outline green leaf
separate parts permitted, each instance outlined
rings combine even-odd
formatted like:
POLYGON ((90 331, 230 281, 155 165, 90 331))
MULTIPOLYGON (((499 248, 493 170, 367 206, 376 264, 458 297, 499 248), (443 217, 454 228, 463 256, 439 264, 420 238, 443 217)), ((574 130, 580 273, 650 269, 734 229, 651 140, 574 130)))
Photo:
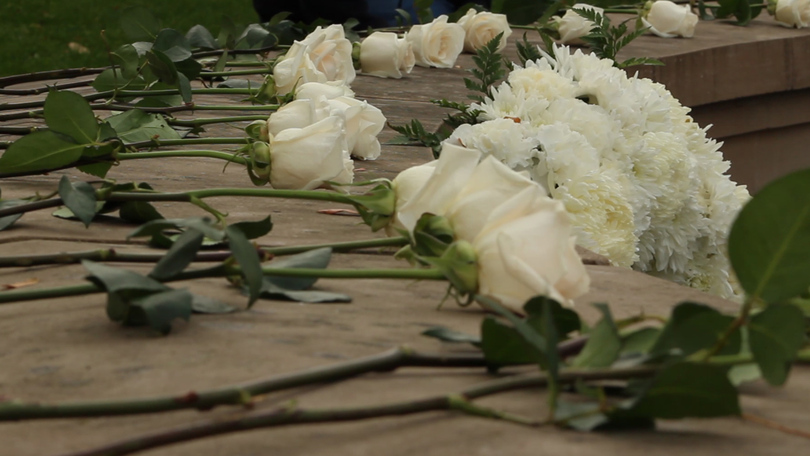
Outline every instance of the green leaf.
POLYGON ((606 304, 594 304, 604 316, 602 318, 591 331, 587 342, 581 353, 574 359, 573 365, 579 367, 606 367, 612 365, 618 357, 621 349, 621 342, 618 331, 609 309, 606 304))
POLYGON ((160 31, 155 39, 152 49, 160 51, 168 57, 173 62, 181 62, 191 57, 190 43, 185 36, 176 30, 167 28, 160 31))
POLYGON ((125 78, 129 80, 136 77, 138 74, 138 68, 140 64, 140 57, 136 48, 130 44, 124 44, 110 54, 112 59, 120 68, 121 75, 125 78))
POLYGON ((502 366, 518 364, 539 364, 543 359, 541 353, 524 339, 514 328, 504 324, 491 317, 487 317, 482 321, 481 332, 481 349, 488 364, 495 366, 502 366))
POLYGON ((111 168, 113 164, 109 162, 98 162, 100 163, 95 163, 79 166, 78 165, 77 169, 82 172, 91 175, 95 177, 104 178, 111 168))
POLYGON ((179 90, 182 98, 185 103, 190 103, 192 99, 192 91, 189 79, 184 73, 176 73, 177 79, 178 90, 179 90))
POLYGON ((121 14, 120 25, 123 31, 130 40, 135 41, 154 41, 161 28, 160 23, 151 13, 148 9, 138 6, 125 9, 121 14))
POLYGON ((614 430, 645 429, 654 429, 654 420, 646 417, 628 417, 612 415, 607 415, 601 411, 602 405, 596 402, 575 402, 560 400, 557 405, 554 417, 556 424, 565 426, 579 431, 614 430))
POLYGON ((203 26, 198 24, 190 28, 186 35, 186 38, 192 48, 210 50, 220 49, 220 47, 216 40, 209 30, 203 26))
POLYGON ((159 235, 168 230, 183 230, 188 228, 192 228, 202 233, 208 238, 216 241, 220 241, 224 239, 224 234, 219 229, 215 227, 210 219, 202 217, 194 217, 183 219, 159 219, 148 222, 139 227, 127 236, 128 238, 152 236, 159 235))
POLYGON ((177 290, 172 289, 165 291, 151 294, 131 300, 130 304, 133 308, 133 318, 137 321, 142 318, 146 320, 152 329, 164 335, 169 333, 171 329, 173 321, 178 318, 188 321, 190 319, 192 308, 192 294, 187 290, 183 289, 177 290), (140 312, 142 316, 138 315, 140 312))
MULTIPOLYGON (((734 321, 733 317, 722 314, 714 308, 703 304, 684 302, 675 307, 657 342, 651 350, 651 354, 656 355, 666 354, 673 349, 679 349, 682 356, 688 356, 700 350, 711 349, 734 321)), ((731 336, 724 347, 718 354, 726 355, 739 353, 741 346, 741 334, 738 329, 731 336)))
POLYGON ((147 52, 147 61, 148 67, 159 80, 171 86, 175 86, 178 82, 178 73, 176 68, 171 59, 159 50, 153 49, 147 52))
POLYGON ((97 202, 94 188, 89 184, 85 182, 78 182, 72 183, 67 176, 62 176, 59 183, 59 195, 62 199, 65 205, 87 227, 96 215, 96 204, 97 202))
POLYGON ((5 173, 20 173, 43 172, 58 169, 76 162, 81 156, 84 149, 83 145, 77 144, 64 136, 49 130, 36 132, 25 136, 14 142, 0 157, 0 169, 5 173))
MULTIPOLYGON (((332 251, 331 248, 320 248, 298 254, 276 258, 272 262, 268 264, 267 269, 282 269, 297 268, 326 269, 330 263, 332 251)), ((269 272, 264 279, 282 289, 289 290, 305 290, 311 288, 317 280, 317 278, 305 277, 286 277, 274 276, 269 272)))
POLYGON ((248 309, 258 299, 262 289, 262 280, 263 274, 261 264, 257 250, 253 244, 247 239, 241 230, 228 226, 225 231, 232 254, 241 268, 248 290, 249 301, 248 302, 248 309))
POLYGON ((453 330, 443 326, 436 326, 423 331, 421 334, 425 336, 434 338, 444 342, 459 343, 467 343, 479 347, 481 346, 481 338, 477 336, 472 335, 453 330))
POLYGON ((94 143, 98 137, 99 125, 88 102, 82 96, 75 92, 50 90, 44 105, 44 115, 45 121, 49 128, 55 132, 68 136, 80 144, 87 144, 94 143))
POLYGON ((803 312, 793 305, 771 305, 761 312, 753 316, 748 325, 748 340, 751 352, 765 379, 772 385, 782 385, 786 381, 792 363, 805 340, 805 324, 803 312))
POLYGON ((110 117, 105 120, 115 131, 118 138, 126 144, 137 142, 167 139, 180 139, 180 135, 173 129, 169 126, 164 117, 158 114, 150 114, 137 109, 133 109, 110 117))
POLYGON ((231 224, 230 226, 241 231, 247 239, 255 239, 263 236, 269 233, 272 229, 273 225, 270 216, 265 217, 267 218, 257 221, 247 221, 231 224))
POLYGON ((172 246, 158 262, 149 274, 150 277, 160 280, 165 280, 170 278, 181 272, 190 264, 194 261, 197 253, 202 245, 204 235, 198 231, 192 229, 185 232, 176 240, 172 246))
MULTIPOLYGON (((14 223, 25 214, 20 213, 3 217, 0 217, 0 231, 4 230, 8 228, 14 224, 14 223)), ((21 199, 14 200, 0 200, 0 209, 7 208, 19 205, 28 203, 30 201, 21 199)))
POLYGON ((175 63, 175 67, 179 73, 186 76, 190 80, 197 79, 195 78, 199 77, 202 69, 202 65, 198 61, 192 57, 189 57, 188 59, 175 63))
POLYGON ((113 69, 106 69, 95 78, 91 85, 95 89, 100 92, 109 91, 125 88, 128 90, 142 90, 146 89, 147 85, 146 81, 140 76, 136 76, 131 79, 124 76, 119 68, 113 69))
POLYGON ((662 331, 658 328, 649 327, 645 327, 632 332, 623 337, 623 343, 621 351, 622 354, 645 354, 649 353, 657 340, 660 336, 662 331))
MULTIPOLYGON (((509 23, 519 25, 525 25, 530 24, 542 16, 546 9, 554 2, 549 0, 538 0, 534 1, 516 0, 500 0, 499 5, 500 12, 506 15, 509 23)), ((494 3, 493 1, 493 12, 494 10, 494 3)))
POLYGON ((760 298, 767 302, 778 302, 798 295, 810 288, 810 200, 810 170, 803 170, 773 181, 756 194, 741 211, 731 229, 728 242, 729 258, 741 285, 752 298, 760 298))
POLYGON ((194 294, 192 294, 192 301, 191 305, 193 313, 210 314, 222 314, 235 312, 239 309, 235 307, 216 299, 205 296, 194 294))
POLYGON ((141 224, 156 220, 164 219, 164 217, 156 210, 152 204, 144 201, 128 201, 121 204, 119 215, 121 219, 127 222, 135 224, 141 224))
POLYGON ((143 292, 154 292, 163 291, 169 289, 167 286, 153 279, 129 270, 113 267, 83 259, 82 264, 89 272, 88 280, 103 288, 107 292, 111 293, 125 291, 137 290, 143 292))
POLYGON ((734 386, 738 386, 744 383, 760 379, 762 376, 760 369, 756 363, 749 363, 747 364, 736 365, 731 367, 728 372, 728 376, 730 381, 734 386))
MULTIPOLYGON (((266 299, 278 299, 309 303, 346 303, 351 302, 352 298, 345 294, 312 290, 293 290, 281 288, 271 281, 265 276, 262 281, 262 285, 260 293, 260 297, 266 299)), ((243 287, 243 292, 249 295, 250 292, 248 287, 243 287)))
POLYGON ((539 331, 541 331, 542 326, 539 322, 546 306, 550 307, 552 317, 557 332, 562 335, 566 335, 570 333, 581 329, 581 322, 579 316, 574 310, 564 307, 558 302, 550 298, 543 296, 536 296, 527 301, 523 307, 528 317, 527 321, 539 331))
POLYGON ((629 401, 620 409, 614 413, 619 417, 644 417, 668 419, 677 419, 691 417, 707 418, 741 414, 737 390, 728 379, 725 369, 708 364, 677 363, 662 368, 639 397, 629 401))

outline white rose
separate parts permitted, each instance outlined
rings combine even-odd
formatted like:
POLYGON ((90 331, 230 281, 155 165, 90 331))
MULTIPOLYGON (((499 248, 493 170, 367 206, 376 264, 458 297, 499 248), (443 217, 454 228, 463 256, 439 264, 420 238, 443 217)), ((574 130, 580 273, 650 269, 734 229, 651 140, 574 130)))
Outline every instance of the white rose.
POLYGON ((400 207, 401 208, 409 201, 423 188, 428 180, 432 175, 436 167, 437 161, 435 160, 424 164, 408 168, 398 174, 392 181, 392 188, 394 191, 396 200, 395 205, 396 210, 390 227, 386 227, 386 233, 390 236, 398 236, 396 229, 407 229, 400 221, 398 216, 400 207))
POLYGON ((560 35, 560 41, 565 44, 581 42, 580 38, 589 34, 594 25, 592 21, 586 19, 574 11, 574 9, 587 10, 592 10, 600 14, 604 14, 604 9, 587 4, 579 3, 574 5, 561 17, 554 17, 553 20, 557 23, 558 31, 560 35))
POLYGON ((430 177, 421 189, 402 205, 396 208, 396 216, 398 220, 406 230, 412 231, 420 217, 425 213, 431 213, 437 215, 445 215, 451 204, 474 171, 481 157, 481 153, 474 149, 469 149, 445 142, 442 147, 442 152, 430 177))
POLYGON ((339 81, 348 86, 356 77, 351 55, 352 51, 352 45, 345 37, 342 26, 335 24, 323 29, 319 26, 302 41, 295 41, 288 51, 275 65, 273 72, 277 93, 284 94, 291 92, 296 86, 308 82, 322 82, 339 81))
POLYGON ((523 304, 530 298, 537 295, 546 295, 565 305, 571 305, 573 299, 582 295, 588 291, 590 280, 575 248, 575 239, 572 235, 569 219, 562 203, 538 194, 529 187, 505 202, 492 212, 487 223, 473 242, 473 246, 477 254, 479 293, 496 299, 511 310, 521 313, 523 304))
POLYGON ((777 0, 774 12, 775 19, 783 25, 789 27, 803 28, 804 27, 810 27, 810 0, 777 0))
POLYGON ((486 12, 477 12, 472 8, 467 11, 466 15, 462 17, 458 20, 458 24, 465 30, 464 51, 470 52, 474 53, 477 49, 485 47, 488 42, 495 38, 498 34, 503 33, 497 50, 500 51, 506 47, 507 39, 512 33, 505 15, 486 12))
POLYGON ((415 58, 417 65, 428 67, 451 68, 455 63, 464 46, 465 31, 458 23, 448 23, 447 15, 441 15, 432 22, 428 24, 413 26, 406 38, 412 45, 415 58))
POLYGON ((329 82, 325 83, 313 82, 310 82, 299 85, 296 90, 295 97, 297 99, 314 99, 323 96, 328 99, 331 99, 343 96, 354 97, 354 92, 347 86, 340 82, 329 82))
POLYGON ((274 188, 285 189, 302 189, 307 190, 316 188, 327 182, 341 178, 345 181, 348 171, 346 146, 343 119, 336 116, 331 116, 303 128, 287 128, 270 138, 271 158, 270 183, 274 188))
POLYGON ((411 72, 415 63, 415 59, 412 44, 405 38, 398 38, 397 34, 386 32, 374 32, 361 42, 360 64, 363 74, 386 78, 401 78, 404 72, 406 74, 411 72))
POLYGON ((289 128, 303 128, 331 116, 336 116, 343 119, 345 128, 345 135, 348 151, 356 157, 368 160, 379 158, 381 147, 377 136, 382 130, 386 122, 386 118, 379 109, 363 101, 341 96, 329 99, 321 95, 313 99, 305 98, 299 98, 283 106, 277 111, 271 114, 267 122, 267 129, 270 134, 275 135, 289 128))
POLYGON ((642 22, 646 27, 650 27, 650 31, 656 35, 665 38, 669 38, 680 36, 688 38, 694 36, 694 31, 699 19, 697 15, 693 13, 688 5, 680 6, 668 0, 658 0, 653 3, 646 17, 642 17, 642 22))

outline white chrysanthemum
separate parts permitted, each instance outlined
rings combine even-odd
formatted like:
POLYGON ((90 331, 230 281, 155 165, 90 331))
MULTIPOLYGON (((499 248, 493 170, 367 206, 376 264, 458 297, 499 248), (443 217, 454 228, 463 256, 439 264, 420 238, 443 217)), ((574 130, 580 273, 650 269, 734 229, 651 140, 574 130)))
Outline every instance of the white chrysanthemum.
POLYGON ((745 187, 736 185, 726 174, 729 168, 716 143, 689 117, 689 108, 682 106, 663 85, 637 77, 629 77, 609 61, 562 46, 535 62, 527 62, 525 68, 515 67, 505 83, 493 88, 492 97, 472 107, 481 110, 485 124, 460 127, 452 137, 470 147, 478 148, 516 169, 525 170, 555 198, 563 202, 571 216, 580 245, 607 256, 614 264, 641 270, 726 297, 737 296, 726 250, 726 236, 735 216, 749 196, 745 187))
POLYGON ((570 215, 578 244, 609 258, 614 265, 628 268, 637 261, 636 246, 638 240, 635 236, 632 209, 625 196, 626 191, 610 173, 595 171, 577 179, 561 181, 550 190, 553 198, 562 201, 570 215))
POLYGON ((550 100, 557 98, 570 98, 578 96, 577 86, 569 79, 561 76, 547 65, 542 65, 541 62, 527 62, 527 66, 523 68, 518 67, 510 73, 507 80, 509 85, 514 89, 521 89, 530 97, 534 96, 550 100))
POLYGON ((530 96, 521 88, 516 89, 507 84, 503 84, 498 87, 492 87, 492 98, 487 97, 483 103, 472 103, 471 109, 483 111, 478 118, 482 120, 491 120, 503 118, 510 118, 517 121, 533 123, 533 119, 539 118, 549 106, 549 101, 543 98, 530 96))
POLYGON ((523 170, 533 165, 538 152, 537 147, 540 141, 533 136, 525 124, 516 122, 514 120, 501 118, 473 125, 460 125, 447 141, 456 141, 465 147, 477 149, 486 155, 491 155, 513 169, 523 170))

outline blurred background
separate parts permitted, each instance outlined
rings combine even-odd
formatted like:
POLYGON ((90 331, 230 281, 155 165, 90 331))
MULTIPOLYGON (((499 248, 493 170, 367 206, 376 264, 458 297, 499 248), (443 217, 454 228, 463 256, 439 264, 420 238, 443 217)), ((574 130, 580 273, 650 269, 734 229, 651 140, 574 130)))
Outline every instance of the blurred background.
POLYGON ((202 24, 216 36, 219 31, 222 18, 226 15, 236 23, 245 25, 260 21, 249 0, 175 0, 169 1, 129 0, 125 1, 107 0, 27 0, 16 2, 2 0, 0 6, 0 76, 63 68, 108 66, 107 47, 101 35, 103 29, 111 50, 129 42, 121 30, 119 23, 121 12, 130 6, 145 6, 161 21, 163 26, 175 29, 184 33, 195 24, 202 24))

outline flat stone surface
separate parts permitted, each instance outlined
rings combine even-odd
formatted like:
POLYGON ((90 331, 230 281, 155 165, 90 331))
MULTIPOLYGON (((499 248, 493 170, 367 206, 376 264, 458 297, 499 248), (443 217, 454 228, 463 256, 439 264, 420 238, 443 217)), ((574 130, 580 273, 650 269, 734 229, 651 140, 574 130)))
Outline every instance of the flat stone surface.
MULTIPOLYGON (((181 394, 375 354, 403 344, 427 351, 449 353, 470 351, 464 346, 445 344, 420 336, 425 329, 440 325, 475 335, 484 314, 478 307, 460 308, 450 302, 436 310, 445 292, 444 283, 364 279, 319 281, 316 289, 351 294, 352 304, 308 304, 261 300, 250 310, 224 315, 194 315, 189 323, 178 323, 169 337, 158 336, 143 328, 123 328, 106 320, 103 295, 98 295, 0 305, 0 396, 31 401, 76 401, 181 394)), ((805 454, 807 440, 740 419, 661 421, 656 431, 587 434, 550 428, 531 429, 444 411, 354 423, 313 425, 246 432, 162 448, 146 454, 200 456, 277 454, 290 455, 530 455, 547 453, 561 455, 619 454, 716 455, 738 451, 748 455, 805 454)), ((80 450, 125 438, 187 424, 231 417, 240 411, 225 406, 206 413, 187 411, 128 417, 0 423, 0 455, 45 455, 80 450)), ((459 390, 491 378, 480 369, 404 369, 391 373, 370 374, 347 382, 298 389, 260 398, 258 411, 294 401, 306 407, 345 407, 415 399, 459 390)), ((338 207, 331 203, 219 197, 209 202, 229 213, 229 221, 257 220, 271 214, 275 229, 257 242, 268 246, 355 240, 376 237, 357 218, 322 214, 317 211, 338 207)), ((599 315, 588 303, 609 302, 615 316, 667 315, 674 304, 686 300, 708 303, 729 312, 737 308, 733 303, 633 271, 589 264, 593 289, 577 302, 577 309, 592 323, 599 315)), ((25 215, 13 228, 0 233, 0 255, 78 251, 111 246, 126 251, 153 251, 140 242, 125 239, 134 227, 110 219, 94 223, 87 229, 77 222, 55 219, 48 210, 25 215)), ((419 117, 428 128, 436 128, 444 112, 428 100, 441 97, 462 101, 466 95, 459 70, 416 69, 410 77, 398 81, 359 76, 353 87, 360 98, 367 98, 396 125, 419 117)), ((109 174, 119 181, 147 181, 162 192, 219 187, 252 187, 242 168, 210 159, 163 159, 124 162, 109 174)), ((806 32, 777 28, 770 20, 757 20, 749 29, 701 22, 696 40, 663 40, 646 36, 632 45, 638 50, 656 50, 646 54, 675 59, 666 69, 688 72, 676 55, 703 52, 729 59, 737 55, 722 46, 733 38, 755 47, 762 41, 787 39, 806 32), (716 37, 703 43, 700 36, 716 37)), ((760 383, 744 386, 742 403, 745 412, 810 432, 810 369, 799 366, 784 388, 769 388, 760 383)), ((357 163, 357 178, 394 177, 398 171, 432 158, 429 149, 385 145, 380 160, 357 163)), ((86 274, 80 265, 0 269, 0 286, 37 278, 39 288, 80 282, 86 274)), ((482 404, 540 419, 546 415, 544 393, 530 389, 483 399, 482 404)), ((3 179, 4 199, 54 191, 59 177, 89 178, 75 171, 59 171, 47 176, 3 179)), ((247 299, 222 278, 175 284, 243 308, 247 299)), ((371 268, 408 267, 390 256, 368 252, 335 255, 332 267, 371 268)), ((156 207, 172 218, 203 214, 187 203, 160 204, 156 207)), ((240 136, 239 130, 226 126, 210 127, 205 136, 240 136)), ((195 97, 198 103, 237 101, 238 97, 195 97)), ((148 266, 122 265, 146 273, 148 266)), ((388 140, 395 134, 386 129, 381 139, 388 140)), ((459 65, 469 66, 469 55, 459 65)))

